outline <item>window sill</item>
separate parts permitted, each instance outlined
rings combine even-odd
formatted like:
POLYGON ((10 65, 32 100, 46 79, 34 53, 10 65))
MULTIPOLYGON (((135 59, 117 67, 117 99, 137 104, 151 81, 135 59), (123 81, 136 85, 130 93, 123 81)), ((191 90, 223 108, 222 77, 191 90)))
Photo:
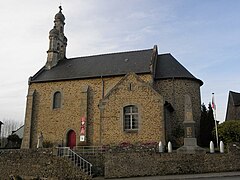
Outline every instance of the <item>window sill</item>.
POLYGON ((52 111, 60 111, 62 109, 60 108, 52 108, 52 111))
POLYGON ((52 108, 53 112, 54 111, 61 109, 62 108, 52 108))
POLYGON ((133 129, 135 130, 128 129, 130 130, 124 130, 124 132, 129 133, 138 133, 138 129, 133 129))

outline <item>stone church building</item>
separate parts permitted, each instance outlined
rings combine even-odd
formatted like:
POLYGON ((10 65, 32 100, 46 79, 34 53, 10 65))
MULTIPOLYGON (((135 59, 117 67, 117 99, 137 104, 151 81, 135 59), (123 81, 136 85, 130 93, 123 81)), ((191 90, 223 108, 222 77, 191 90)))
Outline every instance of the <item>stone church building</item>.
POLYGON ((193 117, 195 122, 197 138, 199 133, 201 111, 200 86, 204 83, 195 77, 170 54, 158 54, 158 49, 156 45, 149 49, 88 56, 84 57, 66 58, 66 53, 67 39, 64 34, 65 19, 60 6, 60 10, 55 16, 54 27, 49 33, 49 49, 46 64, 33 76, 29 78, 29 84, 26 107, 24 134, 22 148, 36 148, 39 134, 43 134, 44 140, 54 144, 72 147, 82 145, 116 145, 124 142, 135 143, 161 142, 165 143, 170 140, 176 145, 182 145, 184 113, 184 98, 186 94, 191 97, 193 117))

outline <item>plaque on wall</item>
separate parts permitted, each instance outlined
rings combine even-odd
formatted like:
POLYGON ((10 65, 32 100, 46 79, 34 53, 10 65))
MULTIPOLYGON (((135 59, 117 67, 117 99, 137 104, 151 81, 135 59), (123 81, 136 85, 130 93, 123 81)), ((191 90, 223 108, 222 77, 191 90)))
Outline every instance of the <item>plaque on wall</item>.
POLYGON ((84 142, 85 140, 85 136, 81 135, 80 136, 80 142, 84 142))

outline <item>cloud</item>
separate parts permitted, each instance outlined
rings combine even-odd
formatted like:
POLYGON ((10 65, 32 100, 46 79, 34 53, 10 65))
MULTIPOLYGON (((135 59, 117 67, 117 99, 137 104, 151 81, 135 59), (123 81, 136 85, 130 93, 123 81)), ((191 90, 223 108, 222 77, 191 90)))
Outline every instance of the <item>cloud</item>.
MULTIPOLYGON (((63 8, 63 12, 66 17, 65 35, 68 37, 67 57, 77 57, 87 55, 107 53, 111 52, 150 48, 157 44, 159 48, 159 53, 170 52, 175 57, 188 69, 196 76, 205 82, 202 91, 203 102, 207 103, 212 92, 216 92, 216 99, 219 94, 221 121, 224 117, 224 109, 227 99, 228 90, 231 89, 239 90, 239 81, 237 80, 240 75, 238 70, 240 57, 239 53, 240 37, 239 29, 240 25, 239 17, 240 13, 237 8, 240 2, 213 1, 159 0, 123 0, 119 1, 113 0, 93 0, 83 1, 73 0, 70 2, 66 1, 62 2, 63 8)), ((0 37, 2 45, 0 49, 1 60, 0 73, 0 80, 1 84, 0 95, 1 102, 0 107, 0 118, 11 116, 17 114, 15 117, 19 120, 23 120, 24 116, 26 95, 28 86, 27 83, 28 77, 34 75, 46 62, 48 46, 48 32, 53 26, 54 15, 58 12, 59 1, 55 0, 51 1, 48 0, 36 1, 29 0, 21 1, 10 0, 1 2, 1 7, 0 16, 3 17, 1 21, 0 37)))

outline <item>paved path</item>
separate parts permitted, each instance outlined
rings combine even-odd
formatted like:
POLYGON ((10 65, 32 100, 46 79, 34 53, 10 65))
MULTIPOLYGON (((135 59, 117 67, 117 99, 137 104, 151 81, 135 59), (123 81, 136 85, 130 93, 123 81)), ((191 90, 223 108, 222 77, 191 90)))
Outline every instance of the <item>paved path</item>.
MULTIPOLYGON (((180 175, 176 175, 158 176, 154 176, 142 177, 124 178, 115 178, 110 180, 172 180, 189 179, 187 180, 196 179, 237 179, 235 180, 240 179, 240 171, 238 172, 230 172, 214 173, 196 174, 180 175)), ((99 180, 103 180, 105 178, 101 177, 98 177, 93 179, 99 180)))

